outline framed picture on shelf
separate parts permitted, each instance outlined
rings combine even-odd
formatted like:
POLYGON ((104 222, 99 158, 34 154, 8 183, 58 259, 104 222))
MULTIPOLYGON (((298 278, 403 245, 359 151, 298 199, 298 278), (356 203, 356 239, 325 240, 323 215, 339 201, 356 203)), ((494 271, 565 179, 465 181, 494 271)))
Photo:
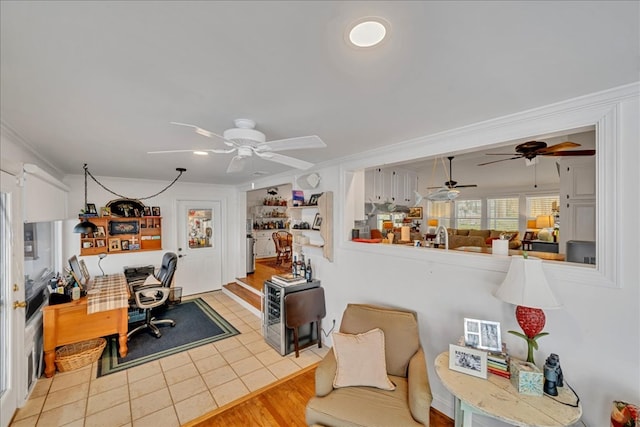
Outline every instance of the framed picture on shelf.
POLYGON ((534 232, 532 231, 526 231, 524 235, 523 240, 533 240, 534 238, 534 232))
POLYGON ((95 233, 94 232, 94 237, 104 237, 106 236, 104 227, 102 226, 97 226, 97 229, 95 233))
POLYGON ((322 222, 322 218, 319 213, 316 213, 314 219, 312 227, 313 230, 320 230, 322 222))
POLYGON ((316 206, 318 205, 318 201, 319 197, 324 193, 320 193, 316 194, 312 194, 309 199, 308 205, 311 206, 316 206))
POLYGON ((121 250, 120 239, 118 238, 109 238, 109 251, 119 251, 121 250))
POLYGON ((161 216, 160 209, 160 207, 155 206, 153 207, 152 208, 152 212, 153 216, 161 216))
POLYGON ((101 207, 100 210, 100 216, 104 217, 108 217, 111 216, 111 209, 108 207, 101 207))
POLYGON ((144 206, 144 211, 143 209, 144 216, 151 216, 151 207, 147 206, 144 206))
POLYGON ((449 349, 449 369, 470 375, 486 379, 487 377, 487 352, 467 347, 450 344, 449 349))
POLYGON ((464 318, 464 330, 465 344, 468 346, 481 349, 500 352, 502 349, 501 334, 500 323, 498 322, 464 318))
POLYGON ((422 219, 423 217, 423 208, 421 207, 409 207, 409 211, 406 217, 406 218, 411 219, 422 219))
POLYGON ((97 215, 97 211, 96 206, 94 203, 87 203, 85 213, 90 214, 97 215))
POLYGON ((104 247, 106 246, 105 241, 104 239, 97 239, 96 242, 96 247, 104 247))
POLYGON ((121 243, 121 250, 129 250, 129 240, 122 240, 121 243))

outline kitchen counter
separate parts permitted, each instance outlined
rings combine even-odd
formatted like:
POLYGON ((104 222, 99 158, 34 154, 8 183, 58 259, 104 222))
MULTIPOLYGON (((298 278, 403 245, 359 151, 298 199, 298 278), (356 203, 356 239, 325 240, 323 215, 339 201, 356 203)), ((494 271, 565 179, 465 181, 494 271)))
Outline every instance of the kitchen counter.
MULTIPOLYGON (((556 253, 534 251, 530 251, 514 250, 509 250, 509 255, 522 255, 525 251, 530 256, 546 260, 559 261, 565 261, 565 255, 556 253)), ((463 246, 453 249, 459 251, 480 253, 491 254, 493 248, 489 247, 481 248, 483 247, 463 246)))

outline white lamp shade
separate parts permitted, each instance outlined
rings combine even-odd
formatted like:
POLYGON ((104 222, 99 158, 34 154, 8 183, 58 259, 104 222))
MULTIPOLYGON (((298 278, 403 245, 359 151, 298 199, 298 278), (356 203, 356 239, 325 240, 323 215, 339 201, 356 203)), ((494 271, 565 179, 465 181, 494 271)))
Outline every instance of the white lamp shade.
POLYGON ((553 294, 549 286, 542 268, 542 260, 537 258, 526 258, 515 255, 511 257, 511 263, 505 279, 494 295, 502 301, 516 305, 534 308, 547 309, 562 307, 560 303, 553 294))

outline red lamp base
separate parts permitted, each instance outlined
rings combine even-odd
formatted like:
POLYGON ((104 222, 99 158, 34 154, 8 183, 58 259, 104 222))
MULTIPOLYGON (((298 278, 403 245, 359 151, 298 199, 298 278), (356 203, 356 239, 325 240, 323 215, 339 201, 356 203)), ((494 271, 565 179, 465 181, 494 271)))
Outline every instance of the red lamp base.
POLYGON ((516 311, 516 318, 526 337, 520 334, 516 334, 526 339, 528 346, 527 362, 534 363, 533 354, 533 350, 538 348, 536 340, 539 337, 548 334, 541 332, 545 325, 546 319, 545 315, 542 309, 522 306, 517 306, 516 311))

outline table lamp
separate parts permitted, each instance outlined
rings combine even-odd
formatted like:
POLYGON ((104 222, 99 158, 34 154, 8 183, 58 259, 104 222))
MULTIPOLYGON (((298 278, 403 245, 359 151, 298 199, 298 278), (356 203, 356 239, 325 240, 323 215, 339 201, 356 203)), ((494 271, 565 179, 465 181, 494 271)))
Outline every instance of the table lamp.
POLYGON ((98 266, 102 273, 102 276, 105 276, 105 274, 100 264, 103 259, 107 257, 107 253, 101 253, 97 256, 99 257, 98 266))
POLYGON ((505 302, 516 305, 516 318, 524 334, 514 331, 509 332, 526 340, 528 345, 527 362, 534 363, 533 350, 538 348, 537 339, 548 334, 547 332, 542 332, 546 319, 542 309, 560 308, 561 305, 551 291, 542 268, 542 260, 537 258, 530 258, 526 256, 519 256, 513 255, 511 259, 511 263, 505 279, 494 295, 499 299, 505 302))
POLYGON ((429 234, 434 234, 435 232, 435 230, 438 225, 438 219, 429 219, 428 221, 429 231, 428 229, 429 234))

